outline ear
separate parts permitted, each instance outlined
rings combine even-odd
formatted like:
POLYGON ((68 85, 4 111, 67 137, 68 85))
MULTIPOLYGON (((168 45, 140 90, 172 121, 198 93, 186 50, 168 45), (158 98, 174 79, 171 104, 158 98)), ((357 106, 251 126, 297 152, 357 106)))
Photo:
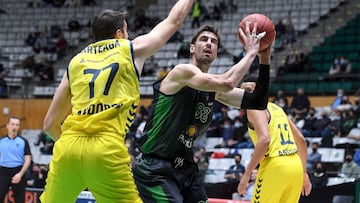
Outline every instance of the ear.
POLYGON ((115 34, 115 38, 118 39, 120 39, 124 38, 124 34, 122 30, 121 29, 117 29, 115 34))
POLYGON ((195 45, 194 44, 190 44, 190 52, 191 54, 194 53, 195 49, 195 45))

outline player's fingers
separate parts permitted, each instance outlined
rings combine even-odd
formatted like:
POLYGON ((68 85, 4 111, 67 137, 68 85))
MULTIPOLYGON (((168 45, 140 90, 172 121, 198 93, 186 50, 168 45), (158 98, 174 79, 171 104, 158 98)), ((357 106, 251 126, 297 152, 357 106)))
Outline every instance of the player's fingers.
POLYGON ((242 39, 245 40, 247 37, 243 30, 240 28, 239 27, 239 32, 242 39))
POLYGON ((247 20, 246 23, 245 30, 246 34, 250 35, 250 28, 251 20, 247 20))
POLYGON ((253 36, 256 35, 257 31, 257 22, 255 22, 253 27, 252 34, 253 36))
POLYGON ((258 34, 257 37, 257 38, 261 40, 266 34, 266 31, 263 32, 258 34))

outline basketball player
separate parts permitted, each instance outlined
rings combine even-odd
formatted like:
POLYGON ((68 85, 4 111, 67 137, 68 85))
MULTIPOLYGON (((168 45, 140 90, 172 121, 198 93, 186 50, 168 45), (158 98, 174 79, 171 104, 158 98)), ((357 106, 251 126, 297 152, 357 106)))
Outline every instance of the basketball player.
MULTIPOLYGON (((307 152, 307 146, 304 137, 294 124, 287 116, 280 106, 269 102, 265 110, 247 110, 248 126, 248 132, 255 146, 253 154, 244 174, 238 186, 238 192, 241 196, 246 194, 246 186, 249 180, 251 172, 260 162, 260 166, 252 198, 252 202, 263 202, 270 203, 287 202, 291 203, 298 202, 301 194, 308 196, 312 187, 306 170, 307 152)), ((251 92, 257 85, 255 78, 249 78, 244 79, 241 87, 251 92)), ((230 105, 237 104, 235 99, 230 105)))
POLYGON ((42 203, 68 203, 75 202, 80 192, 86 188, 90 190, 98 203, 135 203, 142 202, 136 189, 129 164, 130 158, 124 139, 134 117, 139 100, 139 79, 146 59, 160 49, 179 28, 192 6, 194 0, 179 0, 173 7, 166 18, 153 28, 149 33, 137 37, 131 42, 128 38, 127 26, 125 13, 111 10, 104 10, 92 20, 92 31, 96 42, 87 46, 72 59, 55 94, 44 121, 44 131, 56 141, 44 193, 40 197, 42 203))
POLYGON ((259 78, 262 82, 252 94, 239 89, 236 95, 238 108, 249 108, 262 109, 266 107, 268 90, 270 55, 269 51, 259 53, 259 36, 256 36, 256 23, 251 33, 249 29, 250 22, 248 21, 245 32, 239 30, 244 41, 244 46, 247 53, 241 61, 222 74, 216 75, 208 73, 211 63, 216 59, 220 41, 219 32, 212 26, 202 26, 193 38, 190 47, 191 58, 189 64, 178 64, 161 80, 154 83, 154 99, 144 133, 144 142, 141 148, 142 156, 135 164, 133 171, 136 185, 144 202, 167 202, 171 203, 186 202, 198 203, 207 202, 207 197, 198 167, 193 158, 193 143, 196 138, 206 132, 212 119, 214 102, 217 97, 221 97, 221 101, 227 101, 227 93, 235 88, 247 71, 258 53, 260 62, 259 78))

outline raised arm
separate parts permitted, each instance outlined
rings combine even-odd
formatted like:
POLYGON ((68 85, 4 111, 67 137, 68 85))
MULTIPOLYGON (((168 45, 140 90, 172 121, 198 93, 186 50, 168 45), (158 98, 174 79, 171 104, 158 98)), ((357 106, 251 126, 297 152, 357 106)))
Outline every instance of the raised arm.
POLYGON ((161 48, 180 27, 192 7, 194 0, 178 0, 176 4, 172 8, 169 13, 167 17, 153 28, 150 32, 144 35, 139 36, 133 40, 133 45, 135 57, 135 62, 140 72, 142 71, 142 67, 146 58, 153 54, 161 48))
POLYGON ((61 124, 64 120, 66 116, 69 112, 71 108, 71 96, 68 78, 67 77, 67 73, 65 73, 60 84, 59 85, 55 93, 51 104, 50 105, 49 109, 45 117, 43 125, 43 129, 47 135, 48 135, 54 140, 58 140, 60 136, 61 132, 61 124))
POLYGON ((216 100, 222 103, 236 108, 247 109, 256 109, 260 110, 265 109, 268 101, 269 81, 270 73, 271 51, 271 47, 268 47, 266 50, 260 51, 258 55, 260 64, 259 75, 257 80, 255 89, 252 89, 252 93, 239 88, 234 88, 233 90, 226 92, 217 92, 216 96, 216 100))

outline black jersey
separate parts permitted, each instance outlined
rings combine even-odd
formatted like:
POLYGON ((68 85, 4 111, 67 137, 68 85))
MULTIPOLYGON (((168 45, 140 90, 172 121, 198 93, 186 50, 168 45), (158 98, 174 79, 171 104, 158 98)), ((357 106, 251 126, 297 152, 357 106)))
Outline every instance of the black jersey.
POLYGON ((154 98, 148 120, 144 130, 145 140, 141 148, 144 155, 151 155, 166 159, 173 160, 177 163, 186 162, 193 162, 193 153, 192 148, 194 140, 199 136, 205 134, 212 120, 213 108, 215 93, 213 92, 202 92, 189 87, 184 87, 177 93, 173 95, 165 95, 159 91, 161 81, 157 81, 154 85, 154 98))

